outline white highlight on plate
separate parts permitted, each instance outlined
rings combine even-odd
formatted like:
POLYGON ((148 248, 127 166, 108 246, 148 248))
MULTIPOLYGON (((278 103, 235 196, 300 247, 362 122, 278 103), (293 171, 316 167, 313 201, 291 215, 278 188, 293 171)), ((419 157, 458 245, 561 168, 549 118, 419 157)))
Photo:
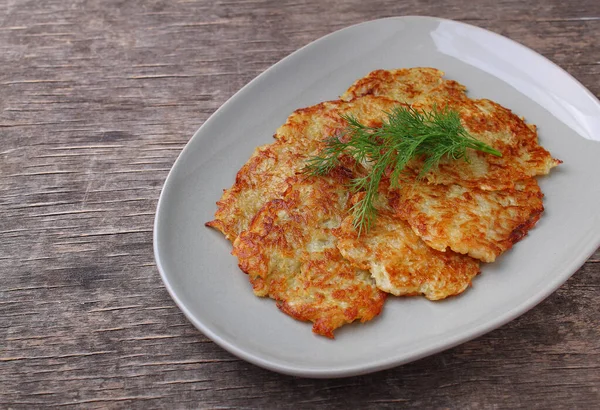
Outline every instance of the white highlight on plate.
POLYGON ((440 52, 452 56, 493 75, 509 84, 545 108, 583 137, 600 142, 600 136, 597 132, 600 127, 600 118, 597 114, 597 101, 592 94, 573 78, 565 78, 563 70, 557 66, 551 66, 546 58, 517 43, 493 33, 485 32, 472 35, 472 27, 443 20, 431 34, 432 39, 440 52), (535 67, 543 66, 547 69, 524 76, 524 72, 518 69, 524 65, 535 67), (578 93, 576 103, 572 98, 574 93, 578 93), (552 89, 547 88, 548 84, 553 84, 552 89))

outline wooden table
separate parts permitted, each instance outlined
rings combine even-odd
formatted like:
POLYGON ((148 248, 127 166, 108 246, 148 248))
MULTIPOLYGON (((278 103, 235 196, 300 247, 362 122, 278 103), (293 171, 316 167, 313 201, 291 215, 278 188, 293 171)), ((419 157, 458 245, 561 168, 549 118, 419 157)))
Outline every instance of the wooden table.
POLYGON ((334 380, 312 380, 279 375, 239 360, 208 340, 187 321, 164 289, 153 260, 152 245, 153 218, 161 187, 174 160, 196 129, 237 90, 275 62, 309 42, 335 30, 362 21, 395 15, 433 15, 467 22, 498 32, 532 48, 565 68, 596 95, 600 95, 600 3, 596 0, 529 2, 517 0, 449 1, 442 4, 432 1, 198 1, 2 0, 0 4, 0 137, 0 341, 0 408, 37 408, 43 405, 62 406, 143 408, 224 407, 303 407, 530 408, 590 408, 600 402, 600 251, 595 254, 564 286, 533 310, 500 329, 445 352, 394 369, 360 377, 334 380))

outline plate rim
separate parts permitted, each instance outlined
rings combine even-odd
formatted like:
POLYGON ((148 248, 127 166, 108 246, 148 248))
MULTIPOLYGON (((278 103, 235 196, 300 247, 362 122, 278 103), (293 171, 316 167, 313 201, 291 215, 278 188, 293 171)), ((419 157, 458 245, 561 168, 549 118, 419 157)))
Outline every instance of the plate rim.
POLYGON ((438 353, 479 337, 502 326, 529 311, 544 300, 571 278, 600 245, 600 234, 587 244, 589 245, 572 258, 566 270, 568 275, 560 276, 543 288, 539 292, 492 320, 450 336, 445 337, 442 342, 437 342, 418 349, 409 357, 373 360, 365 364, 321 368, 294 366, 274 362, 248 352, 234 343, 228 342, 195 317, 182 301, 176 293, 161 260, 161 251, 158 245, 160 215, 164 207, 166 187, 170 185, 175 169, 180 163, 192 140, 197 139, 207 125, 215 121, 222 112, 241 94, 277 67, 312 45, 319 42, 326 41, 332 36, 357 27, 388 20, 403 21, 401 20, 419 19, 431 22, 445 22, 465 27, 471 30, 481 30, 487 34, 509 41, 512 47, 518 47, 541 58, 571 80, 590 98, 600 112, 600 100, 578 80, 564 69, 540 53, 512 39, 487 29, 460 21, 430 16, 408 15, 387 17, 365 21, 336 30, 310 42, 273 64, 237 91, 206 119, 186 143, 171 167, 161 189, 156 208, 153 229, 153 250, 155 262, 164 285, 173 301, 195 327, 220 347, 232 354, 250 363, 269 370, 288 375, 315 378, 335 378, 355 376, 379 371, 399 366, 438 353))

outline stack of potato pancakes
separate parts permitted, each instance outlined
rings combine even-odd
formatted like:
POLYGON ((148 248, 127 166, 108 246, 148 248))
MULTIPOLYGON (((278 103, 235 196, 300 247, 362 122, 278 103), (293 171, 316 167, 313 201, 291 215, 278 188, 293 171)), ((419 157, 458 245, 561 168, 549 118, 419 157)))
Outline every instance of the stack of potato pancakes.
POLYGON ((393 70, 377 70, 357 81, 338 99, 295 111, 276 132, 274 143, 258 147, 248 161, 240 170, 232 187, 224 191, 213 221, 206 224, 220 231, 231 241, 241 269, 248 274, 255 295, 273 297, 281 310, 296 319, 314 322, 313 332, 332 338, 334 329, 357 320, 368 321, 380 313, 388 293, 398 296, 423 295, 431 301, 462 293, 479 272, 481 262, 491 262, 523 237, 536 223, 543 212, 542 193, 534 177, 545 174, 561 162, 539 145, 535 126, 525 122, 509 110, 489 100, 472 100, 466 96, 464 85, 443 78, 443 72, 431 67, 393 70), (468 161, 444 159, 438 167, 417 178, 422 160, 414 159, 407 167, 409 171, 398 189, 390 189, 389 178, 382 181, 376 203, 378 213, 374 225, 360 235, 354 227, 351 207, 364 193, 352 193, 348 186, 351 179, 369 170, 351 158, 342 158, 341 165, 326 176, 310 176, 302 171, 308 159, 320 153, 328 137, 342 135, 347 125, 342 116, 352 116, 365 125, 378 127, 395 106, 407 104, 420 111, 446 107, 459 113, 463 126, 471 135, 501 152, 501 158, 468 149, 468 161))

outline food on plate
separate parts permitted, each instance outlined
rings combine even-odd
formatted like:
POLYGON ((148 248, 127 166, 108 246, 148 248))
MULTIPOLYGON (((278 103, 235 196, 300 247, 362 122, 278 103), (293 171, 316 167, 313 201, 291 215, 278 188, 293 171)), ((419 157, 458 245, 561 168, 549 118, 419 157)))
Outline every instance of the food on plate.
MULTIPOLYGON (((428 182, 436 184, 447 184, 458 183, 464 186, 488 190, 495 190, 514 187, 515 182, 531 177, 548 174, 550 170, 561 162, 553 158, 548 151, 539 145, 535 127, 529 125, 509 110, 489 100, 463 100, 460 105, 448 104, 449 108, 458 112, 465 128, 470 135, 500 151, 503 156, 492 156, 476 151, 470 151, 468 158, 469 162, 466 164, 448 159, 443 160, 436 171, 426 173, 425 178, 428 182)), ((420 102, 413 107, 419 110, 429 110, 430 106, 420 102)), ((420 169, 421 163, 417 161, 410 165, 415 169, 420 169)))
POLYGON ((313 332, 332 338, 334 330, 353 321, 369 321, 381 312, 387 293, 399 296, 423 295, 434 301, 459 294, 469 287, 482 262, 492 262, 524 237, 543 214, 543 195, 535 178, 561 163, 539 144, 536 127, 491 100, 470 100, 463 85, 443 77, 444 73, 432 67, 375 71, 356 81, 337 101, 329 101, 295 111, 275 133, 273 143, 258 147, 218 202, 214 220, 206 224, 221 231, 233 244, 233 250, 256 295, 272 297, 283 312, 299 320, 313 322, 313 332))
POLYGON ((437 169, 441 161, 446 158, 466 160, 471 149, 500 157, 500 152, 470 136, 465 130, 457 113, 446 109, 439 110, 435 107, 429 112, 420 112, 411 107, 400 105, 392 110, 379 126, 368 126, 351 116, 345 116, 348 125, 340 136, 327 138, 325 149, 307 161, 306 172, 313 175, 324 176, 344 158, 350 156, 367 171, 351 179, 350 186, 354 192, 364 191, 364 195, 353 205, 354 224, 360 234, 362 230, 368 230, 376 216, 377 211, 374 205, 383 178, 388 177, 391 189, 396 189, 403 185, 408 173, 407 167, 415 160, 423 162, 419 175, 426 175, 428 171, 437 169))
POLYGON ((274 143, 258 147, 248 161, 240 170, 232 187, 226 190, 218 202, 214 220, 206 224, 219 230, 232 242, 242 232, 246 230, 251 220, 264 204, 270 200, 281 197, 286 187, 285 179, 301 171, 306 166, 306 160, 323 148, 325 138, 341 131, 346 124, 341 115, 350 114, 368 123, 375 124, 381 121, 387 112, 399 103, 386 98, 369 96, 352 102, 335 101, 322 103, 296 111, 287 119, 286 123, 277 130, 274 143))
MULTIPOLYGON (((413 232, 409 224, 397 216, 394 210, 387 202, 394 202, 398 193, 390 192, 385 196, 381 195, 377 200, 378 216, 373 227, 367 232, 360 235, 354 225, 352 214, 346 217, 339 228, 333 232, 339 240, 337 246, 343 256, 355 266, 370 271, 374 278, 379 289, 397 296, 423 295, 430 300, 437 300, 461 293, 469 286, 472 280, 479 272, 479 262, 473 258, 450 251, 442 252, 431 248, 413 232)), ((357 196, 365 194, 360 192, 357 196)))
POLYGON ((366 76, 356 81, 340 98, 345 101, 350 101, 367 95, 384 96, 403 103, 411 105, 424 100, 441 103, 459 100, 467 98, 465 94, 465 87, 456 81, 444 79, 442 71, 434 68, 420 67, 419 68, 384 70, 374 70, 366 76))
MULTIPOLYGON (((369 95, 387 97, 402 102, 409 102, 413 108, 422 111, 430 111, 435 105, 439 108, 447 107, 458 112, 465 128, 471 135, 501 152, 503 156, 494 156, 478 151, 470 151, 468 155, 469 163, 448 158, 442 160, 438 168, 430 171, 424 177, 428 182, 438 184, 456 184, 488 190, 495 190, 514 187, 515 182, 534 176, 546 174, 561 161, 553 158, 549 152, 539 145, 535 126, 526 124, 523 120, 509 110, 490 100, 473 100, 466 96, 464 87, 454 81, 442 79, 442 71, 426 68, 393 70, 377 70, 358 80, 341 96, 345 100, 369 95)), ((418 172, 423 165, 422 161, 415 160, 408 166, 418 172)))
POLYGON ((230 189, 226 190, 221 198, 217 203, 218 209, 215 215, 215 219, 206 224, 221 231, 229 241, 233 242, 239 234, 246 230, 253 217, 269 199, 278 198, 287 186, 286 179, 301 170, 304 162, 311 151, 307 151, 298 145, 291 145, 277 140, 277 142, 256 148, 250 159, 237 174, 235 183, 230 189))
POLYGON ((356 268, 340 254, 332 231, 340 225, 349 207, 349 193, 345 186, 351 174, 347 169, 339 168, 326 177, 320 178, 300 175, 289 178, 286 182, 288 187, 281 199, 274 199, 266 203, 253 219, 248 229, 235 240, 232 254, 238 257, 240 268, 248 274, 255 294, 259 296, 268 296, 276 300, 278 308, 298 320, 314 322, 313 332, 333 338, 333 330, 345 324, 358 320, 365 322, 379 314, 387 294, 378 289, 368 271, 356 268))
POLYGON ((529 178, 515 184, 514 188, 497 191, 484 191, 455 184, 451 185, 429 184, 421 180, 406 181, 399 190, 399 198, 393 201, 393 206, 397 215, 408 222, 416 234, 435 250, 444 251, 448 248, 462 254, 467 254, 484 262, 493 262, 500 254, 509 249, 525 235, 529 229, 533 227, 543 213, 542 193, 535 179, 529 178))

